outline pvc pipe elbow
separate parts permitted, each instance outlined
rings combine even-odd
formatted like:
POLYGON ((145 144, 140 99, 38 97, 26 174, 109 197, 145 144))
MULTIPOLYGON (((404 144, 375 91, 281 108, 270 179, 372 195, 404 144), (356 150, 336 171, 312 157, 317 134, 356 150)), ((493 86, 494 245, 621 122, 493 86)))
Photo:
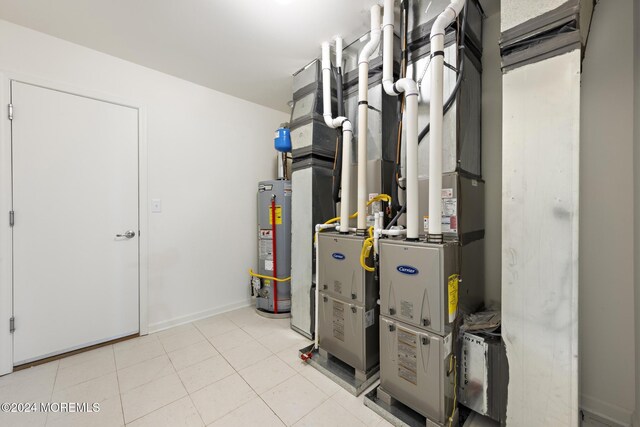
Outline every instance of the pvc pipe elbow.
POLYGON ((334 120, 331 115, 332 114, 324 114, 323 117, 324 117, 325 123, 328 127, 333 128, 337 127, 334 124, 334 120))
POLYGON ((383 80, 382 82, 385 93, 389 95, 396 96, 400 94, 394 90, 394 84, 393 80, 383 80))
POLYGON ((404 92, 405 96, 419 95, 417 84, 414 80, 407 78, 402 78, 397 81, 393 86, 394 91, 404 92))
POLYGON ((441 14, 435 20, 431 30, 430 39, 437 35, 444 35, 446 29, 456 18, 460 13, 464 6, 466 0, 453 0, 441 14))
POLYGON ((380 40, 381 33, 380 24, 380 8, 377 4, 371 7, 371 23, 370 40, 363 48, 361 52, 358 60, 358 64, 368 61, 374 51, 378 47, 380 40))
POLYGON ((381 31, 379 28, 376 30, 371 29, 371 36, 370 40, 363 48, 359 56, 358 63, 359 64, 364 62, 368 63, 371 56, 375 50, 379 46, 381 31))
POLYGON ((340 126, 342 126, 343 130, 343 132, 352 132, 353 130, 351 122, 345 117, 339 117, 334 120, 339 121, 340 121, 340 126))

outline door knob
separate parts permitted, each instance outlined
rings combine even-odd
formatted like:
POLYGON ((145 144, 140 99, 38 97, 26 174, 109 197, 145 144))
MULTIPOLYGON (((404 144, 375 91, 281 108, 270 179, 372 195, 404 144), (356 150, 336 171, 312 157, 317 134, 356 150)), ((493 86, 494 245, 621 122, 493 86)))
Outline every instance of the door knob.
POLYGON ((134 238, 136 234, 133 230, 129 230, 122 234, 116 234, 116 237, 124 237, 128 239, 134 238))

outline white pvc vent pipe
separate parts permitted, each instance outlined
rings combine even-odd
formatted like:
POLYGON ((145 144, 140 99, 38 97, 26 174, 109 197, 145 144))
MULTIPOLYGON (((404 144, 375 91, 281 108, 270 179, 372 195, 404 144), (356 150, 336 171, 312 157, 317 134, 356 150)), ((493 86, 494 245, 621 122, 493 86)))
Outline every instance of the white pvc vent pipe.
POLYGON ((431 52, 430 119, 429 173, 429 235, 441 240, 442 230, 440 217, 442 210, 442 151, 443 129, 443 80, 444 58, 444 42, 445 30, 458 16, 465 4, 465 0, 453 0, 447 7, 436 19, 432 27, 430 35, 431 52))
MULTIPOLYGON (((331 110, 331 75, 330 46, 328 42, 322 42, 322 49, 323 104, 323 116, 328 127, 335 128, 342 127, 343 135, 342 174, 341 180, 342 182, 340 210, 340 221, 339 232, 344 233, 349 233, 349 225, 351 168, 351 145, 353 132, 351 122, 345 117, 339 117, 333 118, 331 110)), ((336 58, 338 67, 341 67, 342 57, 342 37, 336 37, 336 58)))
POLYGON ((419 236, 420 215, 419 210, 418 175, 418 91, 415 80, 402 78, 394 83, 393 78, 393 52, 394 30, 394 0, 384 0, 383 32, 383 88, 387 94, 396 96, 404 92, 406 111, 405 115, 406 143, 406 176, 407 236, 407 240, 417 240, 419 236))
POLYGON ((368 194, 367 189, 367 141, 368 119, 368 84, 369 60, 372 54, 379 45, 381 29, 380 28, 380 8, 377 4, 371 7, 371 23, 370 40, 363 48, 358 59, 359 76, 358 97, 358 154, 357 161, 358 165, 357 180, 358 184, 357 189, 357 231, 364 232, 366 228, 368 194))

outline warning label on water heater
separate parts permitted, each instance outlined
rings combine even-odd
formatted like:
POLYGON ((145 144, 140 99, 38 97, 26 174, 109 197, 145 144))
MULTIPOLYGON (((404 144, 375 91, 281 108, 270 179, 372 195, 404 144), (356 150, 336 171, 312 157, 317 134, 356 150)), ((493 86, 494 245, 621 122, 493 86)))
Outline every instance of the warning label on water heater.
MULTIPOLYGON (((281 225, 282 223, 282 206, 280 205, 276 205, 275 208, 275 221, 276 225, 281 225)), ((269 206, 269 224, 273 226, 273 210, 271 206, 269 206)))

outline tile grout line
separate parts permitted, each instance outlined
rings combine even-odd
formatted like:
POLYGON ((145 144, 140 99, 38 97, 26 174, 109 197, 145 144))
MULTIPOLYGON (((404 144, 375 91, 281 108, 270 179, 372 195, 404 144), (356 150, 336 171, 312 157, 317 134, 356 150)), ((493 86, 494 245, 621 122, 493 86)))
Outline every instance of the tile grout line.
MULTIPOLYGON (((249 386, 259 399, 263 401, 263 402, 272 413, 282 422, 284 426, 288 426, 287 425, 284 421, 267 402, 263 399, 262 395, 257 392, 247 381, 238 370, 232 367, 236 372, 241 379, 249 386)), ((268 390, 265 391, 265 393, 281 384, 282 384, 282 382, 275 385, 268 390)))
MULTIPOLYGON (((164 353, 168 358, 171 365, 174 371, 181 383, 186 393, 186 395, 179 398, 158 408, 131 421, 133 422, 162 409, 165 407, 170 405, 184 398, 184 397, 188 397, 194 408, 195 408, 198 415, 203 424, 206 425, 198 408, 193 401, 191 397, 191 393, 187 389, 174 364, 164 346, 160 340, 161 347, 163 348, 164 353)), ((196 325, 192 322, 187 324, 192 324, 198 331, 200 333, 204 336, 196 325)), ((151 381, 140 386, 147 385, 152 382, 158 379, 151 381)), ((214 348, 217 352, 217 350, 213 344, 209 343, 214 348)), ((217 355, 215 355, 205 360, 209 360, 217 355)), ((205 336, 205 341, 209 342, 208 341, 205 336)), ((198 362, 196 363, 200 363, 203 361, 198 362)), ((185 369, 190 366, 183 368, 185 369)), ((167 376, 162 377, 160 378, 164 378, 167 376)), ((124 416, 124 409, 123 414, 124 416)), ((144 362, 139 362, 142 363, 144 362)), ((131 365, 134 366, 136 365, 131 365)), ((192 366, 194 365, 189 365, 192 366)), ((206 387, 209 385, 205 386, 206 387)))
POLYGON ((299 373, 297 374, 310 384, 321 393, 326 396, 326 398, 322 400, 320 404, 303 415, 297 420, 291 425, 294 425, 305 417, 325 403, 330 399, 331 399, 331 396, 326 393, 314 384, 308 379, 299 373))
MULTIPOLYGON (((50 398, 48 403, 51 403, 53 399, 53 395, 55 390, 55 386, 57 381, 57 378, 60 367, 60 360, 57 361, 56 372, 54 379, 53 386, 52 386, 50 398)), ((45 426, 47 425, 49 418, 49 413, 47 412, 45 416, 45 426)))
MULTIPOLYGON (((175 366, 169 355, 161 341, 159 340, 165 356, 169 359, 170 364, 173 369, 175 375, 176 374, 182 385, 186 393, 186 395, 179 398, 167 404, 131 421, 132 422, 139 419, 151 414, 167 406, 172 404, 185 397, 188 397, 193 406, 196 410, 200 419, 204 425, 205 424, 201 414, 191 397, 191 393, 187 389, 182 379, 179 374, 179 370, 175 366)), ((212 356, 202 361, 196 363, 183 368, 186 369, 197 364, 213 358, 221 354, 218 352, 218 354, 212 356)), ((196 323, 192 322, 187 324, 192 324, 205 339, 204 341, 209 341, 208 340, 195 324, 196 323)), ((159 379, 165 378, 167 375, 148 382, 135 388, 141 387, 159 379)), ((218 351, 212 343, 208 342, 213 347, 216 352, 218 351)), ((199 341, 196 345, 203 341, 199 341)), ((184 349, 189 346, 188 344, 184 349)), ((181 349, 177 349, 176 352, 181 349)), ((157 358, 163 355, 155 357, 157 358)), ((195 391, 199 391, 199 389, 195 391)), ((145 363, 144 362, 139 363, 145 363)), ((136 366, 137 365, 131 365, 136 366)))
MULTIPOLYGON (((169 358, 170 362, 174 370, 186 393, 186 394, 194 409, 195 407, 196 413, 197 413, 199 418, 202 423, 202 425, 206 426, 206 424, 200 412, 191 397, 191 393, 187 390, 187 388, 184 383, 184 382, 179 374, 179 372, 173 364, 173 362, 169 356, 169 358)), ((190 323, 201 333, 197 327, 193 322, 190 323)), ((208 360, 214 357, 214 356, 211 357, 204 360, 208 360)), ((183 398, 182 396, 180 399, 176 400, 177 401, 183 398)), ((175 403, 173 402, 169 404, 169 405, 175 403)), ((216 348, 211 344, 214 349, 216 348)), ((168 406, 168 405, 164 405, 163 407, 168 406)), ((161 407, 157 410, 162 409, 161 407)), ((206 336, 205 339, 206 341, 206 336)), ((200 363, 202 362, 197 362, 200 363)), ((194 365, 189 365, 192 366, 194 365)))
MULTIPOLYGON (((210 424, 206 424, 202 415, 200 411, 193 401, 191 397, 191 393, 187 392, 190 399, 195 408, 199 415, 205 426, 209 425, 214 423, 228 414, 234 411, 236 408, 221 416, 210 424)), ((237 370, 229 362, 224 356, 209 340, 205 335, 206 341, 212 346, 225 361, 234 371, 240 378, 244 380, 237 370)), ((234 374, 230 374, 208 385, 203 387, 198 390, 194 391, 194 393, 212 385, 220 381, 229 377, 234 374)), ((193 325, 198 329, 197 325, 193 325)), ((231 322, 236 324, 233 321, 231 322)))
MULTIPOLYGON (((158 358, 164 355, 168 358, 171 365, 174 370, 174 372, 178 377, 180 379, 179 375, 177 375, 177 371, 175 368, 162 343, 158 337, 158 341, 164 353, 160 355, 150 359, 145 360, 122 369, 126 369, 139 364, 147 362, 153 359, 158 358)), ((121 392, 120 397, 122 407, 123 421, 125 422, 125 426, 150 414, 166 406, 171 404, 184 397, 184 396, 169 403, 148 413, 134 419, 127 423, 124 412, 124 407, 122 404, 122 394, 121 392)), ((161 377, 143 384, 136 387, 131 390, 127 391, 127 393, 140 387, 142 387, 160 379, 166 378, 168 375, 161 377)), ((116 377, 117 375, 117 366, 116 364, 116 377)), ((115 358, 115 348, 114 350, 114 360, 115 358)))
MULTIPOLYGON (((269 405, 262 397, 246 380, 242 375, 229 361, 223 354, 222 352, 219 352, 220 356, 229 364, 235 372, 242 380, 267 407, 282 423, 284 426, 288 426, 273 409, 269 405)), ((224 415, 218 418, 218 420, 214 420, 214 423, 225 416, 241 407, 241 405, 224 415)), ((230 319, 228 319, 242 330, 244 331, 242 328, 230 319)), ((269 349, 266 349, 269 351, 276 357, 278 356, 269 349)), ((252 364, 242 369, 244 369, 254 365, 252 364)), ((257 342, 257 339, 250 337, 255 341, 257 342)))
MULTIPOLYGON (((318 407, 326 402, 331 397, 318 388, 310 381, 300 374, 300 372, 294 369, 295 372, 293 376, 275 385, 268 390, 265 391, 265 393, 270 390, 293 378, 298 375, 302 378, 310 383, 312 387, 316 388, 321 393, 327 397, 322 401, 322 403, 303 415, 297 420, 291 425, 293 425, 298 422, 318 407)), ((260 394, 258 394, 244 378, 240 372, 232 366, 232 367, 242 379, 267 406, 274 415, 286 426, 288 425, 275 411, 264 399, 260 394)), ((270 349, 263 345, 257 338, 245 331, 245 332, 251 336, 253 340, 265 348, 269 351, 281 361, 289 366, 286 362, 281 359, 277 354, 270 349)), ((256 363, 248 366, 243 369, 253 366, 260 362, 256 362, 256 363)), ((232 319, 228 319, 232 322, 237 325, 232 319)), ((242 327, 238 325, 243 331, 245 330, 242 327)), ((275 333, 273 330, 271 333, 275 333)))
POLYGON ((115 371, 118 388, 118 395, 120 403, 121 413, 122 418, 123 426, 126 426, 126 423, 124 415, 124 407, 122 401, 122 393, 121 391, 119 378, 117 366, 116 361, 115 351, 115 347, 113 346, 112 345, 112 349, 114 360, 114 364, 116 368, 116 373, 115 371))

